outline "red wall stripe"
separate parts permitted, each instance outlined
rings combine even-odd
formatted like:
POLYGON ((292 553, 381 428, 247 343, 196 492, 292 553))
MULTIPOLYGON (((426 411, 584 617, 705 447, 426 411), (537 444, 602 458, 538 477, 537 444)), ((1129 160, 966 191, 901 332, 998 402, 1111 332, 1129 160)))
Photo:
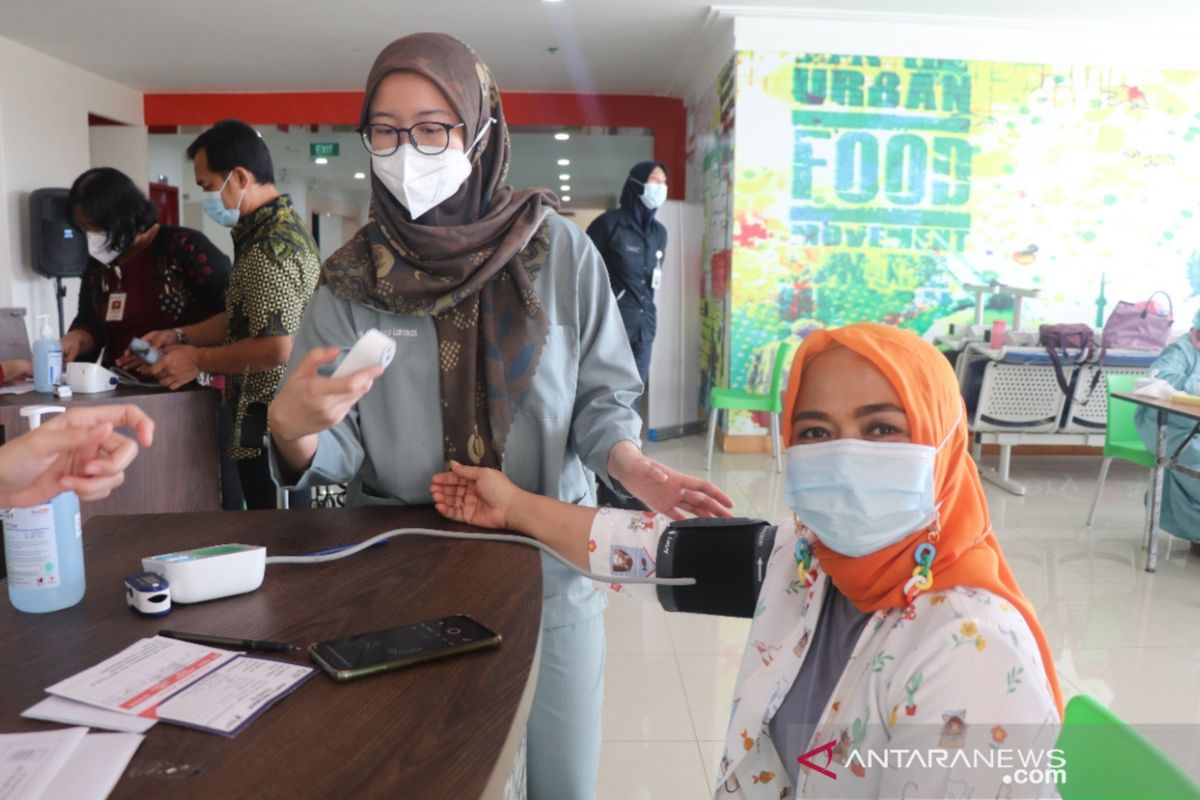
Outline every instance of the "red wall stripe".
MULTIPOLYGON (((669 184, 670 197, 681 200, 685 193, 686 112, 682 100, 675 98, 635 95, 607 95, 505 92, 502 99, 509 125, 525 126, 602 127, 638 127, 650 129, 654 135, 654 157, 668 166, 671 177, 669 184)), ((152 127, 209 125, 223 118, 237 118, 252 124, 298 125, 327 124, 357 124, 362 99, 362 92, 299 92, 295 93, 164 93, 146 94, 144 100, 145 124, 152 127)))

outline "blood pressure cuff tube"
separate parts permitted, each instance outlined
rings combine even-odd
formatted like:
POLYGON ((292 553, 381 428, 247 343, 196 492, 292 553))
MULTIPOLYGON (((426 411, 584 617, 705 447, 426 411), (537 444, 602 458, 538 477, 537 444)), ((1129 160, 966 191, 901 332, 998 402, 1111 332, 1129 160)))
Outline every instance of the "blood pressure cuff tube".
POLYGON ((767 565, 774 546, 776 527, 764 521, 744 518, 695 518, 673 522, 659 538, 656 565, 658 578, 696 578, 696 584, 687 586, 656 586, 658 599, 664 610, 733 617, 753 618, 767 565))

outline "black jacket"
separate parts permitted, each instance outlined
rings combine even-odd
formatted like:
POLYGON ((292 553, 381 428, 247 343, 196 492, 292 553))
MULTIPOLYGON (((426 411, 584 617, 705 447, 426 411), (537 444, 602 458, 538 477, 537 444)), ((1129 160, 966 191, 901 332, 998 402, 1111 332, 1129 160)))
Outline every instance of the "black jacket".
POLYGON ((600 252, 606 266, 612 288, 630 341, 634 342, 655 338, 657 320, 652 283, 655 268, 660 265, 667 246, 667 231, 661 223, 654 221, 648 236, 633 221, 627 213, 619 208, 605 212, 587 228, 587 233, 600 252))

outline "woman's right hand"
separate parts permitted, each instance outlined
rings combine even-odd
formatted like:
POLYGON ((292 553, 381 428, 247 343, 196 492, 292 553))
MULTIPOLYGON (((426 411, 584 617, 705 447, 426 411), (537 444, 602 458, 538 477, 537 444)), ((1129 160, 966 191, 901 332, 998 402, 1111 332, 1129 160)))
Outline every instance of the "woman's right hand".
POLYGON ((90 334, 82 330, 76 329, 68 332, 61 340, 60 344, 62 351, 64 364, 73 362, 82 354, 90 353, 94 347, 94 342, 90 334))
POLYGON ((269 407, 268 413, 271 435, 280 444, 290 444, 333 427, 340 423, 351 409, 371 388, 375 379, 383 373, 383 367, 371 367, 339 378, 325 377, 318 374, 318 368, 335 360, 341 352, 341 347, 316 348, 309 352, 287 379, 269 407))

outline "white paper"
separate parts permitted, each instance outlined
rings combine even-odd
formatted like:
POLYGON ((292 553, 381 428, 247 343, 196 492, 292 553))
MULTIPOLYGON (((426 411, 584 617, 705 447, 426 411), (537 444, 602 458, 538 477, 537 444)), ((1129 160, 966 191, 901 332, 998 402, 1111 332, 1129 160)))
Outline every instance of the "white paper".
POLYGON ((22 717, 72 725, 79 725, 122 732, 143 733, 155 725, 155 720, 122 712, 112 711, 59 697, 50 696, 21 713, 22 717))
POLYGON ((105 800, 116 785, 144 738, 141 734, 127 733, 103 733, 86 735, 64 765, 38 800, 105 800))
POLYGON ((0 386, 0 395, 22 395, 34 391, 36 385, 32 381, 28 382, 0 386))
POLYGON ((285 695, 314 672, 314 667, 289 662, 242 656, 226 664, 159 705, 155 712, 160 720, 191 726, 226 734, 234 732, 258 713, 285 695))
POLYGON ((82 727, 42 732, 28 733, 0 734, 0 800, 26 800, 40 797, 46 788, 60 771, 85 737, 88 729, 82 727))
POLYGON ((153 718, 155 704, 239 655, 235 652, 158 636, 139 641, 112 657, 91 668, 47 688, 49 694, 112 710, 131 714, 144 714, 153 718))

